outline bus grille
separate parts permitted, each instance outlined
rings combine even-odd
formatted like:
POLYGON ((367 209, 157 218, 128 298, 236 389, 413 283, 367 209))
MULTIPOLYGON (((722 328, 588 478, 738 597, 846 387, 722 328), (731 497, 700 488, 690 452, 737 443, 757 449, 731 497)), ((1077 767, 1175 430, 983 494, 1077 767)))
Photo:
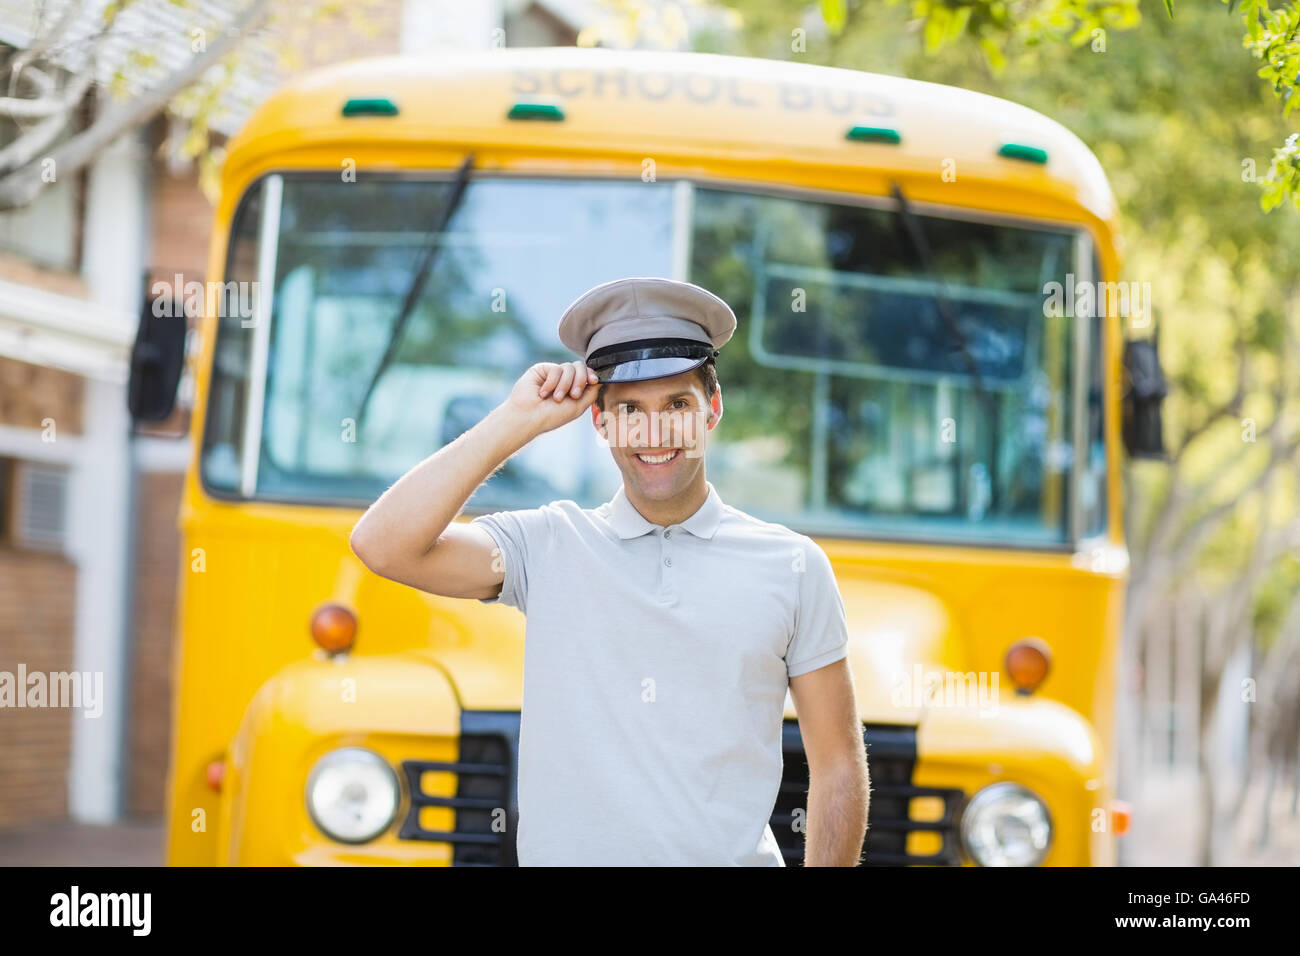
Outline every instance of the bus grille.
POLYGON ((453 847, 453 866, 517 866, 516 841, 517 812, 514 770, 517 765, 519 712, 463 711, 462 715, 459 759, 455 762, 405 761, 402 765, 411 798, 409 809, 399 833, 400 839, 448 843, 453 847), (441 797, 423 793, 420 778, 427 770, 457 774, 457 789, 454 797, 441 797), (419 825, 420 809, 429 806, 454 808, 454 831, 431 831, 419 825), (505 828, 497 833, 493 824, 500 819, 505 828))
MULTIPOLYGON (((957 823, 965 794, 961 789, 916 786, 911 780, 917 756, 915 727, 908 725, 864 724, 864 740, 867 748, 870 789, 868 832, 860 862, 862 866, 962 865, 958 850, 957 823), (939 844, 933 853, 920 854, 907 851, 908 836, 913 833, 937 834, 929 837, 929 842, 939 844), (940 811, 923 820, 912 820, 913 799, 925 798, 940 811)), ((797 808, 805 821, 809 773, 797 720, 785 720, 783 728, 783 778, 770 824, 788 867, 804 864, 804 833, 793 828, 797 808)))
MULTIPOLYGON (((516 841, 517 814, 515 772, 518 754, 519 712, 464 711, 459 756, 456 762, 406 761, 402 765, 412 801, 399 833, 401 839, 448 843, 453 847, 453 866, 517 866, 516 841), (457 774, 457 792, 452 798, 423 793, 421 775, 430 770, 457 774), (452 831, 429 831, 419 824, 420 809, 429 806, 453 808, 456 822, 452 831), (496 833, 492 824, 501 819, 505 827, 496 833)), ((864 731, 871 784, 869 827, 861 864, 868 866, 928 865, 960 866, 956 829, 964 794, 960 789, 920 787, 910 782, 916 758, 916 728, 900 725, 865 724, 864 731), (938 833, 939 849, 923 856, 906 851, 909 833, 938 833), (912 820, 909 810, 915 798, 930 797, 942 810, 934 819, 912 820)), ((793 829, 796 809, 805 807, 809 776, 797 720, 783 722, 783 778, 770 823, 787 865, 803 864, 804 834, 793 829)))

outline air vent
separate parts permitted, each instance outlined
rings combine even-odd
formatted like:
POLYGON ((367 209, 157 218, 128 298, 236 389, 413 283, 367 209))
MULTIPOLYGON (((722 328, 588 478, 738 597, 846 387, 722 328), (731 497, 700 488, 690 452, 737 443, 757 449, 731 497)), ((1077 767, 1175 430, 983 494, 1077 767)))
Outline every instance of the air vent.
POLYGON ((16 542, 21 546, 54 551, 64 551, 66 532, 67 470, 61 467, 29 462, 17 462, 15 467, 16 513, 14 524, 16 542))

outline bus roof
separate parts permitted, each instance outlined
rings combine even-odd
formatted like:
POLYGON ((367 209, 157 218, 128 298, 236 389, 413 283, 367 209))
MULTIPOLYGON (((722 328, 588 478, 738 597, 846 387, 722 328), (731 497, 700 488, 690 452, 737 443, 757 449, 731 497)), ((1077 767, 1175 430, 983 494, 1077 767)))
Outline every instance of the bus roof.
POLYGON ((1115 202, 1099 162, 1081 140, 1060 124, 1025 106, 963 89, 892 76, 806 64, 710 54, 570 48, 511 48, 423 57, 386 57, 350 62, 303 75, 274 93, 230 143, 226 179, 276 153, 287 169, 301 164, 293 158, 324 146, 371 143, 387 147, 443 144, 560 159, 577 155, 619 156, 637 164, 654 157, 664 176, 712 160, 790 168, 828 166, 891 171, 912 182, 983 182, 1020 193, 1019 208, 1038 195, 1078 207, 1113 227, 1115 202), (1028 148, 1012 159, 998 153, 1006 145, 1028 148), (507 118, 520 105, 527 119, 507 118), (848 137, 855 126, 861 139, 848 137))

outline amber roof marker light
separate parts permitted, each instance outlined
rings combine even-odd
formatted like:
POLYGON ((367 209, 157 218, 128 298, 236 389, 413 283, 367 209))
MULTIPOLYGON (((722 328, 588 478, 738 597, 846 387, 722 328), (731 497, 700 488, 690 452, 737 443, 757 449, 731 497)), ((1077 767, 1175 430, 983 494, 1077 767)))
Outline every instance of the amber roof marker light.
POLYGON ((356 615, 348 608, 338 604, 328 603, 319 607, 313 612, 310 623, 310 630, 313 640, 330 655, 337 655, 347 653, 354 645, 358 626, 356 615))
POLYGON ((1005 658, 1005 668, 1016 688, 1017 694, 1026 695, 1034 693, 1049 673, 1051 662, 1051 651, 1046 642, 1036 637, 1026 637, 1015 642, 1008 648, 1005 658))

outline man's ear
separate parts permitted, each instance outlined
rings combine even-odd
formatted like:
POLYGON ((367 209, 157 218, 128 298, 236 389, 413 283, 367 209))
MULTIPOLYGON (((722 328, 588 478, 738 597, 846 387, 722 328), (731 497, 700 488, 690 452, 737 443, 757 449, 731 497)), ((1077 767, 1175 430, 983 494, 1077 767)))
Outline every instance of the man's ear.
POLYGON ((597 405, 593 403, 590 409, 592 417, 593 426, 600 435, 606 436, 606 430, 604 426, 603 414, 601 409, 597 405))
POLYGON ((723 414, 723 407, 720 384, 715 391, 710 401, 710 412, 708 420, 708 427, 711 431, 720 421, 723 414))

